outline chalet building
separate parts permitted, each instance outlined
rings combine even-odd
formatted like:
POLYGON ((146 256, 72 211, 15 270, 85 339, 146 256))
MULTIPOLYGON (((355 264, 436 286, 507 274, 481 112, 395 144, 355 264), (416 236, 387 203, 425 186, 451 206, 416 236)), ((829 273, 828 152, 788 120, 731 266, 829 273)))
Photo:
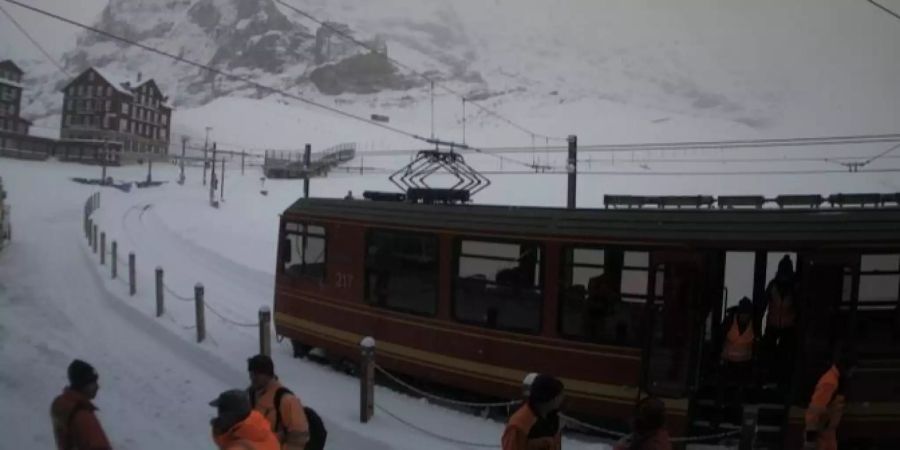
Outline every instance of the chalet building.
POLYGON ((121 155, 117 158, 123 161, 148 158, 163 159, 167 156, 170 136, 172 108, 167 104, 168 97, 163 95, 157 83, 152 79, 142 80, 140 72, 133 81, 93 67, 84 71, 63 88, 64 98, 60 134, 61 140, 107 141, 121 143, 121 155))
POLYGON ((23 86, 22 84, 23 70, 10 60, 0 61, 0 131, 11 134, 24 135, 28 134, 31 122, 21 117, 21 103, 23 86))

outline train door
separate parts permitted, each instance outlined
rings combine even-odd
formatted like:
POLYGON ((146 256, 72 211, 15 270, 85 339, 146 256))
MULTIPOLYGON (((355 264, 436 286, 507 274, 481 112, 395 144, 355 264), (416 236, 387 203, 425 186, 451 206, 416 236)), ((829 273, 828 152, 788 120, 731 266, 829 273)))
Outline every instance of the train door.
POLYGON ((695 369, 698 359, 699 341, 702 337, 702 315, 698 311, 704 297, 705 286, 704 267, 702 254, 682 252, 659 251, 651 253, 645 338, 643 379, 642 388, 651 394, 678 398, 686 396, 695 379, 695 369))
POLYGON ((854 292, 853 285, 858 273, 859 256, 848 254, 805 254, 800 256, 799 266, 800 327, 794 368, 793 399, 795 404, 800 405, 807 403, 815 384, 819 377, 829 366, 838 344, 849 338, 850 324, 853 320, 852 311, 842 310, 842 306, 849 303, 854 292))

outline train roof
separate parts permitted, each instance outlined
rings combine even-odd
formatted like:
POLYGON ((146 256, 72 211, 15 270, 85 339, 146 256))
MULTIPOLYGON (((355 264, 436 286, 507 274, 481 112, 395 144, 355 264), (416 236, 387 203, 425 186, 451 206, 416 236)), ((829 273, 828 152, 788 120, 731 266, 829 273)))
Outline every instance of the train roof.
POLYGON ((793 248, 806 246, 827 247, 858 246, 900 248, 900 207, 813 208, 793 209, 725 209, 709 208, 687 209, 575 209, 489 205, 446 205, 315 198, 301 199, 285 210, 285 215, 298 215, 316 220, 351 222, 374 226, 440 231, 445 230, 460 234, 497 235, 511 237, 550 237, 566 239, 616 241, 650 243, 661 241, 713 245, 769 243, 793 248))

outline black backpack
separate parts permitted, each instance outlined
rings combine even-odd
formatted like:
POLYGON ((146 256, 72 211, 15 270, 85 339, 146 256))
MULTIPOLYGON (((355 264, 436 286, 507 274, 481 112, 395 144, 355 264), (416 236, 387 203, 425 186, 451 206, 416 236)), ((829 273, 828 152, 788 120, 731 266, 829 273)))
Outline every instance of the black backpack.
MULTIPOLYGON (((327 431, 321 418, 312 408, 304 407, 304 412, 308 421, 309 431, 309 439, 304 450, 323 450, 327 437, 327 431)), ((280 407, 283 396, 287 394, 293 395, 293 392, 283 386, 275 392, 274 399, 274 403, 276 411, 276 419, 274 429, 279 430, 282 426, 282 419, 280 407)), ((250 397, 252 406, 255 407, 256 399, 251 387, 251 393, 250 397)))

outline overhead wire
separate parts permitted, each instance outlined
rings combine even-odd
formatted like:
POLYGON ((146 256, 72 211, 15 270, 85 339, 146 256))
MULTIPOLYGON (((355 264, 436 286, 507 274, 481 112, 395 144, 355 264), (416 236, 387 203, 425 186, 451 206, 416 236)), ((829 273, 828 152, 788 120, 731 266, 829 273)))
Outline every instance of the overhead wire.
POLYGON ((16 19, 4 8, 0 4, 0 10, 13 24, 46 58, 53 65, 66 77, 70 76, 66 71, 46 50, 40 43, 36 41, 24 27, 20 25, 16 19))
POLYGON ((877 2, 874 0, 867 0, 868 2, 882 10, 897 19, 900 20, 900 14, 899 14, 877 2))
MULTIPOLYGON (((442 88, 447 92, 457 96, 467 102, 484 112, 502 121, 526 134, 542 137, 547 139, 565 141, 567 138, 559 137, 555 137, 535 132, 517 123, 493 110, 482 105, 478 102, 466 97, 465 95, 456 90, 438 82, 433 78, 392 57, 385 54, 385 58, 393 64, 406 70, 414 75, 442 88)), ((367 50, 376 53, 380 52, 370 44, 362 41, 325 21, 319 19, 307 12, 302 10, 283 0, 275 0, 275 2, 295 12, 351 42, 367 50)))

